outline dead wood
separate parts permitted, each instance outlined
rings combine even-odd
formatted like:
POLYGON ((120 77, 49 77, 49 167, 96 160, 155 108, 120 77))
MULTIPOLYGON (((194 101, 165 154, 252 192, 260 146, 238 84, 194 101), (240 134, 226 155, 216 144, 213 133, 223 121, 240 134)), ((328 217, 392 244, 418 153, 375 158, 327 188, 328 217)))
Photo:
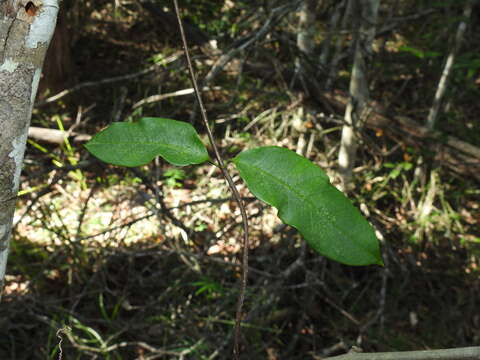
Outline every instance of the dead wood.
MULTIPOLYGON (((411 146, 432 152, 434 161, 440 166, 444 166, 456 173, 462 176, 472 177, 480 182, 480 148, 451 136, 436 130, 431 131, 425 126, 410 118, 403 116, 388 115, 380 106, 372 102, 370 115, 366 119, 365 127, 376 130, 381 129, 385 135, 393 138, 407 146, 411 146)), ((322 94, 323 101, 327 101, 332 108, 339 112, 344 112, 348 99, 347 95, 339 92, 322 94)))
POLYGON ((81 134, 73 132, 63 131, 56 129, 52 129, 30 126, 28 132, 28 137, 37 141, 60 145, 64 143, 67 138, 71 137, 74 142, 81 142, 90 140, 91 136, 87 134, 81 134))

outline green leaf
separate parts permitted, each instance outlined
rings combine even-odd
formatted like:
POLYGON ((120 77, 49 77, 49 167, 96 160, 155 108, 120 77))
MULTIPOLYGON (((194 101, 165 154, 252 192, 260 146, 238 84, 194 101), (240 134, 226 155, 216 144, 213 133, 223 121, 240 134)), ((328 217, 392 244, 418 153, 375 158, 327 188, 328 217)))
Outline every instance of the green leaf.
POLYGON ((208 153, 192 125, 184 122, 161 118, 143 118, 136 122, 115 122, 93 137, 85 146, 89 152, 104 162, 116 165, 131 167, 147 164, 157 156, 161 156, 171 164, 179 166, 202 163, 209 159, 208 153))
POLYGON ((349 265, 356 265, 383 264, 379 248, 379 244, 372 227, 346 197, 330 183, 328 176, 317 166, 306 159, 287 149, 276 147, 263 147, 246 151, 240 154, 233 160, 252 193, 261 200, 277 208, 279 217, 287 224, 297 228, 312 248, 321 254, 339 262, 349 265))

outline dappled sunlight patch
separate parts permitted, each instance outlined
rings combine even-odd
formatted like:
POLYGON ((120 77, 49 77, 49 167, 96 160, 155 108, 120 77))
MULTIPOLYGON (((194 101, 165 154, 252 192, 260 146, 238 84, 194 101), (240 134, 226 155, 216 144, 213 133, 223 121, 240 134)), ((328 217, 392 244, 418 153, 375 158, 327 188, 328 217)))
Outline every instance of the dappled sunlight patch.
POLYGON ((22 208, 16 213, 16 220, 20 220, 16 228, 18 234, 32 242, 45 245, 54 245, 58 246, 66 243, 78 241, 86 245, 96 244, 101 246, 117 244, 129 244, 154 235, 158 232, 158 220, 153 216, 147 216, 149 212, 142 204, 137 204, 131 200, 138 190, 124 185, 117 185, 99 189, 90 197, 90 189, 73 188, 74 182, 64 186, 60 185, 55 186, 56 191, 44 196, 35 203, 28 213, 22 213, 22 208), (44 223, 38 214, 50 215, 49 223, 44 223), (134 220, 145 218, 140 221, 134 220))
POLYGON ((19 296, 26 295, 30 290, 31 284, 30 280, 26 280, 22 275, 8 275, 8 273, 5 277, 5 283, 3 291, 3 295, 5 295, 5 299, 7 299, 7 302, 10 296, 19 296))
POLYGON ((217 255, 215 254, 228 255, 234 254, 240 252, 240 244, 236 238, 229 238, 228 240, 224 241, 222 240, 211 246, 210 247, 207 251, 207 255, 217 255))

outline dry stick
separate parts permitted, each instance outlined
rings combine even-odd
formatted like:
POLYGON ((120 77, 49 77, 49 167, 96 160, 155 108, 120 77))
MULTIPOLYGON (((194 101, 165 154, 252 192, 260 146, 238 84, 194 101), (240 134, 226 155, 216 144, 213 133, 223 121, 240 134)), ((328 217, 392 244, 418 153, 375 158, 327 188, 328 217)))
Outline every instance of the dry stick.
POLYGON ((89 81, 78 84, 68 89, 66 89, 58 93, 43 100, 39 101, 35 103, 35 107, 39 107, 56 101, 72 93, 84 88, 103 85, 136 78, 138 77, 147 75, 154 71, 161 66, 165 65, 172 62, 176 61, 178 58, 177 54, 174 54, 160 63, 159 64, 155 64, 146 69, 133 73, 124 75, 116 76, 110 78, 102 79, 98 81, 89 81))
POLYGON ((209 140, 214 151, 215 157, 222 172, 227 182, 240 209, 242 219, 244 235, 243 238, 243 254, 242 265, 243 269, 242 273, 240 293, 238 300, 235 323, 234 348, 234 357, 238 360, 240 355, 239 346, 242 315, 242 310, 245 298, 248 273, 248 250, 249 246, 248 235, 248 220, 245 208, 240 195, 231 177, 228 172, 214 140, 212 132, 210 128, 206 112, 195 76, 190 56, 184 30, 181 19, 177 0, 173 0, 182 40, 186 59, 191 79, 192 85, 195 91, 196 100, 201 111, 202 119, 206 128, 209 140))
POLYGON ((58 339, 59 337, 58 347, 59 351, 58 360, 62 360, 63 358, 63 353, 62 344, 63 340, 62 333, 69 333, 71 330, 71 328, 67 326, 65 326, 57 330, 56 335, 58 339))
MULTIPOLYGON (((188 95, 194 93, 194 89, 192 88, 186 88, 188 89, 184 89, 173 92, 163 94, 153 95, 143 99, 135 103, 131 108, 135 109, 144 105, 159 102, 165 99, 173 97, 188 95)), ((209 87, 205 87, 201 90, 206 91, 222 90, 222 88, 220 87, 215 87, 211 88, 209 87)))
POLYGON ((325 360, 476 360, 480 359, 480 347, 465 347, 465 348, 430 350, 395 352, 369 353, 361 353, 351 352, 347 354, 338 356, 325 358, 325 360))

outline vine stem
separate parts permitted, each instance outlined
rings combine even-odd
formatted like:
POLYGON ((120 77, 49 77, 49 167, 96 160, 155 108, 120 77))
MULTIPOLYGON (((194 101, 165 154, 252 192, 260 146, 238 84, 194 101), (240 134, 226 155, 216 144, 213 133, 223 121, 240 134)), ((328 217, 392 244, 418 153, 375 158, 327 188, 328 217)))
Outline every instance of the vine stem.
POLYGON ((202 100, 201 95, 196 79, 189 53, 187 42, 179 11, 178 0, 173 0, 176 15, 179 27, 186 59, 195 96, 200 109, 202 119, 208 135, 209 140, 211 144, 219 167, 239 207, 241 213, 243 228, 243 243, 242 270, 240 292, 237 305, 234 335, 234 347, 233 351, 235 360, 239 360, 240 354, 240 340, 241 332, 242 310, 244 304, 245 298, 248 274, 248 260, 249 238, 248 220, 246 210, 240 195, 225 165, 214 139, 209 123, 205 107, 202 100))

